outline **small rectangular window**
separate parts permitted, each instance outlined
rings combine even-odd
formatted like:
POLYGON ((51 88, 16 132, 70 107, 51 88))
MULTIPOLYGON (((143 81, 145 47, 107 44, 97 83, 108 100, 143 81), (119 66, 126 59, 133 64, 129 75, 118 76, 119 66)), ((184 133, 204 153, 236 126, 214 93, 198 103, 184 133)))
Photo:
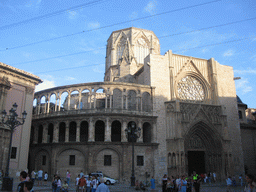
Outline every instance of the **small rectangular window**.
POLYGON ((44 154, 42 157, 42 165, 46 165, 46 156, 44 154))
POLYGON ((17 151, 17 147, 12 147, 11 150, 11 159, 16 159, 17 151))
POLYGON ((111 155, 104 155, 104 166, 111 166, 111 155))
POLYGON ((69 158, 69 165, 75 165, 75 155, 70 155, 69 158))
POLYGON ((144 166, 144 156, 137 156, 137 166, 144 166))

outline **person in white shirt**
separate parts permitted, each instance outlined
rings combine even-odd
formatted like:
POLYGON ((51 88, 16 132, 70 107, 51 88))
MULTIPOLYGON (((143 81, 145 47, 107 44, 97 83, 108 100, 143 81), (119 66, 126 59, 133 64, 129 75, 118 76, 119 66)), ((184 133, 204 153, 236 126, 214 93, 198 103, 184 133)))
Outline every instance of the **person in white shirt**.
POLYGON ((105 179, 101 177, 100 180, 100 186, 99 184, 96 190, 96 192, 110 192, 108 187, 109 186, 105 185, 104 180, 105 179))
POLYGON ((79 192, 79 183, 80 175, 79 173, 76 179, 76 192, 79 192))
POLYGON ((48 174, 49 173, 45 172, 44 177, 44 185, 46 185, 47 186, 48 174))
POLYGON ((227 186, 227 190, 225 191, 230 192, 231 192, 231 190, 232 180, 230 176, 226 179, 227 186))
POLYGON ((87 178, 86 179, 86 192, 90 192, 91 190, 91 181, 89 177, 87 178))
POLYGON ((42 184, 43 170, 40 169, 38 172, 38 187, 41 182, 41 186, 42 184))
POLYGON ((56 192, 60 192, 61 186, 62 186, 61 181, 59 175, 57 178, 57 185, 56 192))
POLYGON ((92 189, 91 190, 92 192, 96 192, 96 191, 98 184, 98 179, 97 181, 96 176, 93 176, 92 182, 91 183, 92 189))

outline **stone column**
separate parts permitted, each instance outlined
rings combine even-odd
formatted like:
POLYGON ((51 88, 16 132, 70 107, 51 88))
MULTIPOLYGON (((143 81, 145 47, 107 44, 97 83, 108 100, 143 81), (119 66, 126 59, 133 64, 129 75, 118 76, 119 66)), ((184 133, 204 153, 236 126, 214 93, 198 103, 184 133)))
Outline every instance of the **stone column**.
POLYGON ((47 114, 49 114, 50 108, 50 97, 48 95, 46 100, 47 104, 47 114))
POLYGON ((152 142, 156 143, 157 141, 157 127, 156 122, 153 122, 152 125, 152 129, 151 134, 152 132, 152 136, 151 139, 152 137, 152 142))
POLYGON ((95 135, 94 137, 95 133, 94 128, 94 123, 92 117, 90 117, 89 126, 88 134, 89 133, 88 139, 89 137, 88 141, 91 142, 95 142, 95 135))
POLYGON ((126 104, 125 108, 127 111, 128 107, 128 99, 126 94, 125 98, 126 100, 126 104))
POLYGON ((91 110, 92 106, 91 100, 92 94, 88 94, 89 100, 89 107, 91 110))
POLYGON ((72 94, 68 93, 68 110, 70 110, 70 101, 71 95, 72 94))
POLYGON ((81 109, 81 100, 82 94, 80 89, 79 91, 79 99, 78 103, 79 101, 78 105, 78 109, 81 109))
POLYGON ((41 103, 39 99, 37 105, 38 106, 37 111, 38 116, 40 113, 41 103))
POLYGON ((58 95, 56 94, 55 101, 55 105, 54 110, 56 113, 57 109, 58 104, 57 106, 58 95))
POLYGON ((138 94, 136 92, 136 111, 138 111, 138 109, 139 97, 137 96, 138 94))
POLYGON ((46 124, 41 125, 43 126, 43 134, 42 143, 47 143, 48 131, 48 125, 46 124))
POLYGON ((54 124, 53 137, 53 143, 58 143, 59 141, 59 125, 56 121, 54 124))
POLYGON ((121 135, 121 142, 128 142, 127 138, 126 137, 125 130, 127 127, 127 122, 125 121, 122 122, 121 135))
POLYGON ((97 105, 96 104, 97 99, 96 98, 96 91, 94 94, 94 108, 95 110, 97 105))
POLYGON ((142 97, 140 97, 140 111, 144 110, 143 109, 142 104, 142 97))
POLYGON ((65 137, 65 142, 69 142, 69 122, 65 122, 66 124, 65 137))
POLYGON ((34 126, 35 130, 34 128, 34 134, 33 138, 34 136, 33 140, 33 144, 37 144, 38 142, 38 135, 39 127, 38 126, 34 126))
POLYGON ((108 95, 106 93, 105 102, 105 107, 107 110, 108 106, 108 101, 107 103, 108 99, 108 95))
POLYGON ((80 127, 81 121, 78 121, 77 123, 76 136, 76 142, 80 142, 80 127))
POLYGON ((138 142, 141 143, 143 143, 143 131, 142 122, 140 119, 138 125, 137 129, 140 128, 141 128, 141 134, 139 138, 138 137, 138 142))
POLYGON ((121 109, 124 109, 123 105, 124 107, 124 98, 123 91, 122 89, 122 93, 121 96, 122 94, 121 103, 121 109))
POLYGON ((106 118, 105 131, 105 142, 111 142, 111 129, 109 119, 109 117, 106 118))
POLYGON ((59 102, 58 111, 60 111, 61 105, 61 96, 59 96, 59 102))
POLYGON ((112 109, 112 101, 113 95, 110 95, 110 109, 112 109))
POLYGON ((47 111, 47 98, 45 99, 44 108, 44 113, 48 112, 47 111))

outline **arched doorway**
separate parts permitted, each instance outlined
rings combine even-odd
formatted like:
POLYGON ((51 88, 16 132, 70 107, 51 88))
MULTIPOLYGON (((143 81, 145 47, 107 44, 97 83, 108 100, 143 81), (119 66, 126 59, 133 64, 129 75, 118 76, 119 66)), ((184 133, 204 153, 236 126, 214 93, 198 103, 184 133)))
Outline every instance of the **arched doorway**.
POLYGON ((215 172, 221 174, 222 168, 222 145, 220 136, 216 132, 216 131, 205 123, 201 121, 190 128, 190 129, 185 138, 185 145, 186 159, 185 157, 187 171, 189 175, 194 171, 200 174, 201 173, 215 172))

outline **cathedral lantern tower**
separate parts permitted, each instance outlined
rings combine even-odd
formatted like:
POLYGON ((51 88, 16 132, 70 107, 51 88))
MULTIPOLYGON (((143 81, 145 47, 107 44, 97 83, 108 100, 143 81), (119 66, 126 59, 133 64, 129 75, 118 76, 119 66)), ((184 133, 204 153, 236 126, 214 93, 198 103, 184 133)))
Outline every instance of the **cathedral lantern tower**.
POLYGON ((160 54, 160 49, 159 40, 153 32, 148 30, 131 27, 129 28, 112 32, 112 33, 107 42, 107 47, 105 69, 105 74, 104 81, 117 82, 121 82, 134 83, 135 81, 134 74, 140 70, 144 65, 144 59, 150 54, 160 54))

